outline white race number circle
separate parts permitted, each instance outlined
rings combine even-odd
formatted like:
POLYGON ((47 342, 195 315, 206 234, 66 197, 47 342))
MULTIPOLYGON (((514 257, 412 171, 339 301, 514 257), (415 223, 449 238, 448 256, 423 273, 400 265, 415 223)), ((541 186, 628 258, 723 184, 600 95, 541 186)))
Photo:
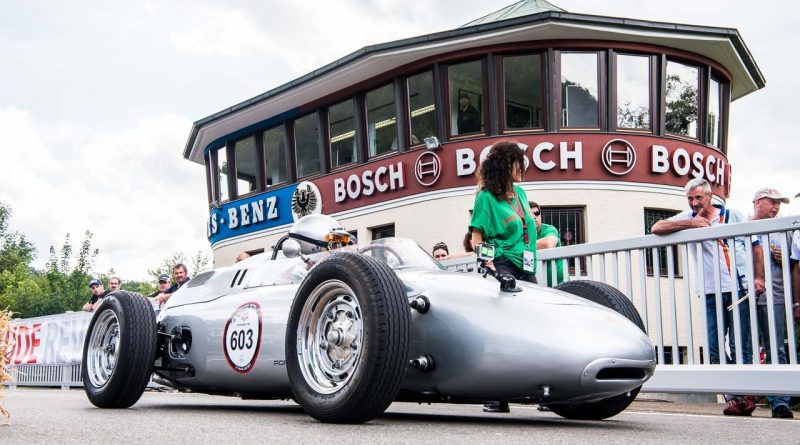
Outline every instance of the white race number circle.
POLYGON ((261 331, 262 327, 260 306, 253 301, 242 305, 233 312, 226 325, 223 336, 223 348, 226 359, 231 368, 240 373, 247 373, 253 368, 258 356, 261 340, 261 331))

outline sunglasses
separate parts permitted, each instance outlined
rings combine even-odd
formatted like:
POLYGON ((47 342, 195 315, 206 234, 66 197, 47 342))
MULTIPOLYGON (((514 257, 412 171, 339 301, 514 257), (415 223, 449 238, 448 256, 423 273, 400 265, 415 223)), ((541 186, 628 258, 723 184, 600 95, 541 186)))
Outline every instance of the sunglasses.
POLYGON ((541 211, 537 209, 537 210, 532 211, 533 215, 536 216, 540 216, 541 211))

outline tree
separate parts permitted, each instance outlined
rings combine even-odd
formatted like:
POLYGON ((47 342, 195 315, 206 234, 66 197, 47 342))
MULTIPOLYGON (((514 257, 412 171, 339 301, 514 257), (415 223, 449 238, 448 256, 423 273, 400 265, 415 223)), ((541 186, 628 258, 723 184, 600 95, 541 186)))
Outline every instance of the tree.
POLYGON ((90 231, 86 231, 84 239, 76 256, 73 259, 73 248, 70 242, 70 234, 65 235, 65 240, 58 254, 53 246, 50 247, 49 259, 46 265, 44 275, 48 285, 49 297, 43 310, 49 314, 58 313, 70 310, 80 310, 81 306, 90 298, 90 291, 87 284, 91 277, 90 271, 99 252, 99 249, 92 249, 91 242, 93 235, 90 231))
POLYGON ((696 122, 698 118, 698 103, 697 86, 682 80, 678 74, 667 75, 667 87, 666 128, 668 132, 692 136, 697 136, 690 133, 692 123, 696 122))
POLYGON ((208 256, 201 251, 197 251, 193 257, 187 261, 185 254, 181 251, 177 251, 170 256, 162 260, 161 264, 154 269, 148 270, 148 275, 153 277, 154 282, 157 282, 158 278, 161 274, 165 274, 172 276, 174 267, 178 264, 183 264, 187 266, 189 276, 194 276, 207 270, 210 262, 208 256))
POLYGON ((35 248, 23 235, 15 231, 9 230, 9 223, 12 211, 10 207, 4 202, 0 202, 0 272, 15 269, 20 263, 28 266, 35 257, 35 248))
POLYGON ((12 211, 7 204, 0 202, 0 310, 8 308, 19 316, 23 316, 33 312, 33 308, 38 304, 37 298, 41 295, 41 290, 30 265, 35 255, 35 250, 32 244, 21 234, 9 229, 9 222, 12 211))

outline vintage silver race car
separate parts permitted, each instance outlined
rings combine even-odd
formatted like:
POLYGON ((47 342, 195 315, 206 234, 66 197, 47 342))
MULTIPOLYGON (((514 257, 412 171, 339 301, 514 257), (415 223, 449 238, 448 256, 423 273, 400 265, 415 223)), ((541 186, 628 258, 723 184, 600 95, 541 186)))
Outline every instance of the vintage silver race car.
POLYGON ((569 281, 556 290, 526 283, 516 283, 517 290, 502 291, 496 280, 479 274, 446 271, 411 239, 391 238, 307 256, 284 257, 277 245, 275 252, 258 255, 231 266, 199 274, 177 291, 157 315, 147 298, 123 290, 110 294, 94 314, 85 340, 82 371, 85 390, 92 404, 104 408, 130 407, 139 399, 154 373, 156 382, 181 390, 262 399, 293 399, 309 414, 322 422, 362 423, 381 415, 393 401, 448 403, 475 403, 494 401, 544 405, 565 418, 602 420, 626 409, 655 369, 654 348, 633 305, 623 294, 606 284, 588 281, 569 281))

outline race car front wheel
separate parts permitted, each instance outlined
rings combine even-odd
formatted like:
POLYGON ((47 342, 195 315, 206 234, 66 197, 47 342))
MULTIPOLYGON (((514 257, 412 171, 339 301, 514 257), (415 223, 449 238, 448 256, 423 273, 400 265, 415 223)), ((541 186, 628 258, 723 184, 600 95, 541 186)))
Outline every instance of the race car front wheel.
MULTIPOLYGON (((617 289, 605 283, 587 280, 579 280, 562 283, 556 289, 584 298, 614 310, 627 318, 644 332, 645 330, 641 317, 633 304, 624 294, 617 289)), ((638 387, 628 392, 594 402, 578 403, 554 404, 547 405, 554 413, 569 419, 594 420, 600 420, 615 416, 627 408, 637 396, 642 387, 638 387)))
POLYGON ((152 374, 156 351, 156 322, 152 305, 142 296, 136 293, 125 291, 115 291, 106 296, 90 321, 84 344, 82 362, 82 378, 85 391, 91 403, 100 408, 127 408, 136 403, 143 393, 152 374))
POLYGON ((359 423, 368 421, 382 414, 399 392, 409 353, 411 315, 401 281, 388 266, 368 256, 351 253, 336 253, 314 266, 298 290, 289 315, 286 339, 287 365, 291 386, 295 399, 308 414, 321 422, 342 423, 359 423))

